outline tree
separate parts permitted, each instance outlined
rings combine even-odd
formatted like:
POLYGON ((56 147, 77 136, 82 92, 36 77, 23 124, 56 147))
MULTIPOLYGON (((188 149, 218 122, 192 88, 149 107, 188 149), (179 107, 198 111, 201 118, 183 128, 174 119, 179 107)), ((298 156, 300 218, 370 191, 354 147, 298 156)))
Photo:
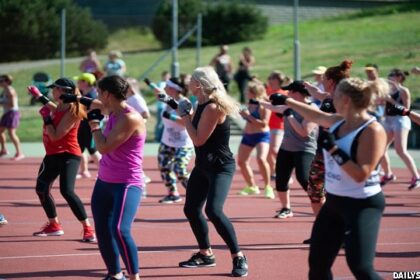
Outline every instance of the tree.
MULTIPOLYGON (((196 16, 201 12, 203 15, 203 26, 202 41, 204 45, 214 45, 231 43, 254 40, 262 38, 266 32, 268 27, 268 20, 255 5, 245 4, 241 4, 237 2, 228 3, 222 2, 210 2, 204 6, 201 0, 183 0, 178 2, 179 33, 180 37, 196 24, 196 16)), ((161 2, 152 24, 152 30, 157 40, 160 41, 163 47, 170 47, 172 40, 172 0, 166 0, 161 2)), ((195 41, 194 36, 191 36, 184 45, 193 45, 195 41)))
POLYGON ((2 26, 0 40, 0 61, 13 61, 27 59, 35 59, 57 57, 60 50, 60 28, 61 20, 60 16, 62 8, 66 8, 66 52, 70 54, 84 54, 89 48, 100 49, 104 47, 107 41, 107 31, 104 24, 93 20, 88 9, 83 9, 77 6, 70 0, 0 0, 0 26, 2 26))

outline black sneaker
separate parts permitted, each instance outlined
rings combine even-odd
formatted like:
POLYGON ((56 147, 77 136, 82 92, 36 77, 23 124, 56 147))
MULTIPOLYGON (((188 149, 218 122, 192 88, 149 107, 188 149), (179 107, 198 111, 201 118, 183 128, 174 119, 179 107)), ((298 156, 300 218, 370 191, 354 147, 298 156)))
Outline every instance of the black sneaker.
POLYGON ((283 219, 293 217, 293 213, 291 209, 287 208, 282 208, 282 209, 278 211, 274 217, 275 218, 283 219))
POLYGON ((246 277, 248 274, 248 267, 247 260, 245 256, 238 256, 233 259, 233 263, 232 276, 235 277, 246 277))
POLYGON ((179 195, 175 195, 171 194, 166 196, 160 200, 159 199, 159 203, 170 204, 170 203, 174 203, 182 201, 182 199, 179 195))
POLYGON ((178 263, 180 267, 192 268, 201 267, 212 267, 216 266, 215 256, 213 255, 208 256, 204 255, 199 252, 194 254, 193 254, 191 258, 189 260, 178 263))
POLYGON ((305 240, 304 239, 303 244, 311 244, 311 238, 309 238, 305 240))

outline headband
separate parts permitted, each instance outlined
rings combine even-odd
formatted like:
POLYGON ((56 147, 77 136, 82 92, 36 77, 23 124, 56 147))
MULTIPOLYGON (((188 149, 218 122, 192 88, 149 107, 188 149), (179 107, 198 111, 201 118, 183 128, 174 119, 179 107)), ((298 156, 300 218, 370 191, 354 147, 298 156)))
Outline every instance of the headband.
POLYGON ((184 91, 183 90, 181 87, 170 80, 167 80, 166 82, 166 86, 167 86, 180 92, 184 91))

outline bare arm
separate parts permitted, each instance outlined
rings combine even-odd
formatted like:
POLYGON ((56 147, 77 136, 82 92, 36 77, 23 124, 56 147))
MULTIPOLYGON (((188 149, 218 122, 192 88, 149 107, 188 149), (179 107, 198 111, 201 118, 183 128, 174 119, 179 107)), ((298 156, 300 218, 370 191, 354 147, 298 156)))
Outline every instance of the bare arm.
POLYGON ((259 107, 260 119, 258 119, 249 114, 249 110, 245 120, 252 124, 260 127, 263 128, 267 126, 270 118, 271 113, 267 108, 263 107, 259 107))
POLYGON ((290 124, 295 131, 302 137, 308 137, 311 132, 318 126, 316 123, 307 121, 305 120, 301 123, 300 123, 292 116, 288 116, 287 118, 290 124))
POLYGON ((286 104, 295 111, 299 114, 305 118, 303 119, 309 120, 327 128, 343 118, 340 115, 327 113, 321 111, 314 107, 304 103, 295 100, 291 98, 286 99, 286 104))
POLYGON ((305 87, 308 91, 311 96, 317 99, 322 101, 328 97, 330 97, 330 95, 328 92, 324 92, 322 91, 317 87, 307 82, 304 82, 305 87))
POLYGON ((226 116, 217 108, 215 104, 208 104, 205 108, 202 114, 199 122, 196 129, 192 124, 191 115, 187 115, 183 117, 187 131, 195 146, 198 147, 204 144, 208 139, 213 132, 220 120, 226 116))
MULTIPOLYGON (((96 146, 99 152, 102 154, 108 153, 114 150, 130 138, 137 131, 140 133, 145 130, 145 126, 139 114, 130 113, 124 115, 120 118, 107 137, 104 136, 100 130, 94 130, 93 134, 96 146)), ((91 126, 96 125, 90 122, 91 126)))
POLYGON ((367 127, 360 136, 356 158, 357 162, 350 160, 346 163, 341 166, 342 169, 357 182, 362 182, 367 180, 380 161, 385 151, 386 145, 386 134, 384 129, 380 124, 375 122, 367 127))
MULTIPOLYGON (((47 125, 46 127, 46 131, 49 137, 52 141, 56 141, 62 138, 67 134, 68 134, 71 129, 75 126, 78 121, 78 119, 72 115, 68 110, 64 115, 62 119, 59 124, 55 127, 52 125, 47 125)), ((49 103, 53 103, 49 101, 48 106, 50 106, 49 103)))

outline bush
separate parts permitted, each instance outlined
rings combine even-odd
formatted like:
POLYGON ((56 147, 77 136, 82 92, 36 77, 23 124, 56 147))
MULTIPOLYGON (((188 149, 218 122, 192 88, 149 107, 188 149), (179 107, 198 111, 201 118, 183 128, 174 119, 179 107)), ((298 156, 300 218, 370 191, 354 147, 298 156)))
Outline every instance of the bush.
MULTIPOLYGON (((203 15, 203 24, 202 41, 204 45, 210 45, 225 44, 246 41, 250 41, 262 38, 266 33, 268 26, 268 20, 255 5, 221 2, 204 5, 201 0, 183 0, 178 2, 179 39, 190 29, 195 25, 197 16, 200 11, 203 15)), ((152 24, 152 30, 156 38, 160 42, 162 46, 167 48, 171 46, 172 40, 172 1, 166 0, 161 3, 158 9, 152 24)), ((189 46, 195 44, 195 37, 191 36, 184 45, 189 46)))
POLYGON ((246 41, 250 41, 263 38, 268 28, 268 20, 255 5, 244 5, 236 3, 228 3, 226 4, 209 5, 205 14, 203 17, 203 44, 209 45, 224 44, 246 41))
POLYGON ((83 9, 77 6, 70 0, 0 0, 0 26, 2 27, 0 39, 0 61, 12 61, 28 59, 36 59, 56 57, 60 54, 60 42, 61 38, 60 29, 62 8, 66 8, 66 53, 76 55, 85 54, 89 48, 100 49, 106 45, 107 39, 107 33, 104 23, 92 20, 89 9, 83 9))

